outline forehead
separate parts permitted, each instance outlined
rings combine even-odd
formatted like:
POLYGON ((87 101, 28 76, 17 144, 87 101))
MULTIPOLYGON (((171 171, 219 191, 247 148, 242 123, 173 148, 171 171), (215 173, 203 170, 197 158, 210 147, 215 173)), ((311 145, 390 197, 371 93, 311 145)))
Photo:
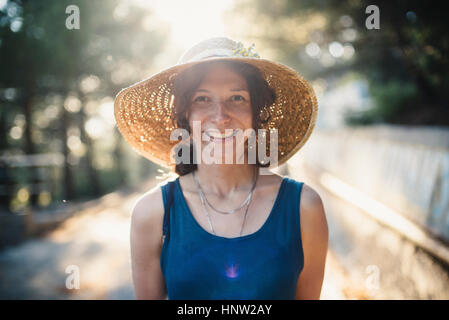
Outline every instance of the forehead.
POLYGON ((198 89, 216 86, 221 86, 219 87, 228 86, 235 86, 247 89, 247 83, 244 77, 226 65, 217 63, 210 66, 203 79, 200 84, 198 89))

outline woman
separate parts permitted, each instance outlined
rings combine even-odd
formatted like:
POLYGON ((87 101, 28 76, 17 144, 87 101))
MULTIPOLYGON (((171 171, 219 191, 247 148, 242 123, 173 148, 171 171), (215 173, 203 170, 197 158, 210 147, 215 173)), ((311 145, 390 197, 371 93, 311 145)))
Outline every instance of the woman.
MULTIPOLYGON (((252 48, 246 50, 241 44, 226 38, 214 38, 199 43, 184 54, 178 65, 120 92, 115 101, 115 114, 120 131, 139 153, 151 160, 174 169, 181 176, 144 194, 133 207, 131 226, 131 259, 136 298, 144 299, 319 299, 323 280, 328 238, 328 228, 321 199, 313 189, 301 182, 274 174, 260 174, 260 169, 271 163, 249 162, 249 147, 259 149, 261 145, 252 143, 246 135, 240 141, 236 133, 240 131, 262 129, 277 129, 279 158, 276 164, 281 164, 293 155, 307 140, 314 126, 317 109, 313 91, 305 80, 288 67, 259 58, 252 48), (169 135, 175 128, 187 130, 189 137, 177 145, 169 135), (173 156, 188 151, 188 163, 173 164, 173 156), (201 134, 195 137, 192 130, 195 124, 199 125, 201 134), (202 161, 206 151, 215 160, 211 162, 202 161)), ((257 133, 257 142, 265 137, 257 133)))

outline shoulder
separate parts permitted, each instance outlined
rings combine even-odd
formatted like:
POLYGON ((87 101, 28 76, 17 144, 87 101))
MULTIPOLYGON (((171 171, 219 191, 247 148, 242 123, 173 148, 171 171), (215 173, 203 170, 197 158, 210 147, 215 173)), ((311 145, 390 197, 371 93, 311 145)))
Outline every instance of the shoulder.
POLYGON ((323 203, 318 193, 311 187, 303 183, 301 194, 299 215, 300 219, 300 225, 301 239, 303 258, 303 265, 297 285, 296 294, 295 299, 315 300, 320 298, 321 289, 323 281, 325 269, 325 265, 328 249, 328 228, 323 203))
POLYGON ((315 191, 312 187, 305 183, 303 183, 300 202, 301 208, 307 211, 312 211, 310 210, 319 211, 323 208, 323 203, 321 198, 317 191, 315 191))
POLYGON ((304 231, 304 236, 313 238, 314 241, 323 241, 327 242, 328 236, 328 226, 323 202, 319 194, 313 188, 308 185, 304 183, 302 187, 301 196, 299 200, 300 202, 300 210, 301 230, 304 231))
POLYGON ((132 210, 131 217, 132 231, 136 233, 147 233, 151 232, 162 233, 162 227, 164 212, 163 196, 162 195, 161 184, 159 184, 145 193, 138 198, 135 203, 132 210))

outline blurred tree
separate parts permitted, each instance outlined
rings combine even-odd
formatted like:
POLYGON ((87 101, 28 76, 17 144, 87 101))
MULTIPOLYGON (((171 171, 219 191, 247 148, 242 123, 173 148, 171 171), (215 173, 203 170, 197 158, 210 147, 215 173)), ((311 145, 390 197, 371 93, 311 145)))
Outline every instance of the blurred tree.
MULTIPOLYGON (((165 31, 153 30, 142 30, 143 21, 151 16, 151 12, 132 5, 125 1, 51 0, 46 1, 6 0, 0 8, 0 60, 2 64, 0 75, 0 101, 2 108, 0 115, 0 128, 2 136, 2 152, 30 154, 53 151, 57 145, 64 156, 63 199, 75 199, 79 193, 95 196, 103 192, 98 175, 102 171, 94 166, 94 142, 85 128, 89 117, 98 111, 102 99, 115 96, 119 89, 141 79, 151 67, 152 58, 163 48, 165 31), (74 4, 80 8, 80 29, 66 29, 66 7, 74 4), (8 138, 11 124, 7 121, 17 115, 24 115, 23 135, 13 140, 8 138), (70 144, 71 140, 80 141, 86 152, 75 153, 72 147, 80 144, 70 144), (81 176, 87 176, 85 185, 76 185, 75 180, 81 181, 81 176), (53 114, 56 108, 57 117, 41 116, 38 124, 37 115, 53 114), (86 106, 92 101, 90 112, 86 112, 86 106), (42 141, 39 136, 49 137, 49 141, 42 141)), ((117 182, 124 183, 123 169, 119 160, 115 165, 119 176, 117 182)), ((112 135, 105 133, 97 139, 112 139, 112 135)), ((31 204, 37 204, 37 194, 32 193, 31 204)), ((116 148, 115 153, 119 159, 120 148, 116 148)), ((112 105, 108 112, 113 113, 112 105)))
POLYGON ((444 10, 434 2, 411 0, 401 0, 393 1, 379 0, 374 3, 360 0, 300 0, 248 0, 239 2, 232 14, 242 14, 246 19, 234 19, 235 30, 247 39, 256 39, 267 47, 274 47, 274 56, 295 68, 311 79, 319 77, 334 78, 349 70, 356 71, 367 78, 370 84, 370 90, 375 102, 373 109, 348 119, 350 123, 370 123, 378 121, 396 123, 449 125, 449 78, 445 75, 449 70, 449 37, 446 32, 447 24, 444 10), (365 12, 367 5, 376 4, 380 10, 380 29, 368 30, 364 24, 369 15, 365 12))

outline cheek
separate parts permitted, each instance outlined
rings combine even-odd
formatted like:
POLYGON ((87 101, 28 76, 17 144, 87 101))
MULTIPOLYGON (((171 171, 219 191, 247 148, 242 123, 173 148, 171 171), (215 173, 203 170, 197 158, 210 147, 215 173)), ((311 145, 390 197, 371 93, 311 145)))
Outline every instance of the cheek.
POLYGON ((252 127, 253 123, 253 114, 251 106, 247 106, 242 110, 241 110, 239 115, 238 116, 242 123, 244 123, 246 128, 252 127))
POLYGON ((196 107, 198 108, 191 108, 187 111, 186 115, 188 119, 195 120, 202 120, 206 117, 207 117, 209 112, 207 108, 200 108, 196 107))
POLYGON ((251 112, 249 112, 242 116, 241 119, 242 123, 244 124, 245 128, 253 128, 254 126, 253 117, 251 112))
POLYGON ((194 125, 194 120, 198 126, 198 122, 202 125, 204 122, 205 117, 197 113, 193 113, 188 117, 187 117, 190 128, 193 129, 194 125))

